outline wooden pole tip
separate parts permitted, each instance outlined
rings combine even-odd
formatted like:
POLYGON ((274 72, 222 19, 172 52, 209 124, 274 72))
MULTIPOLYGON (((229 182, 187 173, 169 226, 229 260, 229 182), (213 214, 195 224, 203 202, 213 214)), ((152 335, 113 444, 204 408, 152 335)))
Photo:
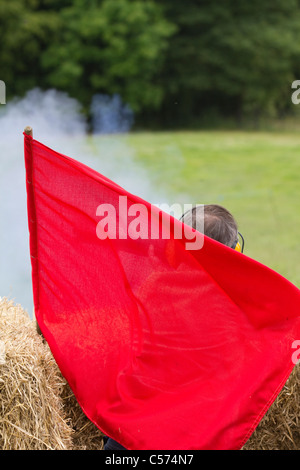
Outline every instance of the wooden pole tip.
POLYGON ((32 137, 33 136, 33 132, 32 127, 28 126, 26 126, 24 130, 24 133, 32 137))

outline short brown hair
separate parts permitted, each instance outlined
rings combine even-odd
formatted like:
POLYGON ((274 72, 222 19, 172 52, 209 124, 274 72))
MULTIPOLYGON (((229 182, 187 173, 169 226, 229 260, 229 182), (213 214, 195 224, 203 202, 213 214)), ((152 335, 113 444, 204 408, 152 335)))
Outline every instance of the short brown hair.
MULTIPOLYGON (((204 205, 204 212, 203 210, 203 206, 196 206, 181 216, 181 220, 195 229, 199 229, 196 227, 197 217, 203 217, 204 213, 204 234, 213 239, 230 247, 234 245, 238 237, 238 226, 232 214, 225 208, 219 205, 213 204, 204 205)), ((202 224, 198 224, 198 226, 202 224)))

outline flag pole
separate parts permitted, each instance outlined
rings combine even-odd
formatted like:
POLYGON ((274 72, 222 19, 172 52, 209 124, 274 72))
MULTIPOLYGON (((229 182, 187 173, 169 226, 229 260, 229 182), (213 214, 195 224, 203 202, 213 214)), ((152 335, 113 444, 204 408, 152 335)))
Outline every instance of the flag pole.
POLYGON ((30 136, 33 137, 33 131, 32 127, 28 126, 26 126, 24 130, 24 132, 25 134, 30 136))
MULTIPOLYGON (((33 137, 33 130, 31 126, 26 126, 24 129, 24 133, 29 136, 33 137)), ((35 324, 36 326, 36 330, 39 335, 43 336, 37 321, 35 316, 35 312, 33 312, 34 316, 35 324)))

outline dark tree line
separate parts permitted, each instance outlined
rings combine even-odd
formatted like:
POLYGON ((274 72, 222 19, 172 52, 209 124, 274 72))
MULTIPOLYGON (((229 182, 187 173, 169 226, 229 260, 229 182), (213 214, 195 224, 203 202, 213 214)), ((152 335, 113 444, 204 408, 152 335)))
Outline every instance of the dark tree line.
POLYGON ((22 95, 28 90, 37 86, 43 89, 54 88, 67 92, 80 101, 87 112, 93 95, 100 93, 111 95, 119 94, 124 102, 129 104, 136 114, 138 123, 153 127, 194 126, 219 117, 239 120, 264 116, 281 116, 293 111, 290 97, 292 80, 300 79, 300 9, 298 0, 224 0, 220 1, 202 0, 95 0, 0 0, 0 79, 6 82, 7 99, 22 95))

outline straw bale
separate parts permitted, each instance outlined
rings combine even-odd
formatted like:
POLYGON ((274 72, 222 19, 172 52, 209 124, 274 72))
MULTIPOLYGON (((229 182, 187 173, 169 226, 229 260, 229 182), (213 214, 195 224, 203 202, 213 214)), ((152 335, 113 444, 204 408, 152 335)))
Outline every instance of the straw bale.
POLYGON ((285 385, 276 399, 265 415, 252 435, 243 448, 245 450, 300 450, 300 364, 297 364, 294 368, 285 385))
POLYGON ((66 384, 62 391, 62 398, 66 415, 69 419, 73 430, 72 442, 73 440, 72 449, 75 450, 103 450, 104 443, 103 439, 104 435, 86 416, 82 411, 75 398, 75 397, 68 384, 66 384))
POLYGON ((31 320, 27 312, 23 310, 21 306, 5 298, 0 299, 0 450, 87 450, 103 450, 103 434, 85 415, 78 404, 72 391, 60 371, 47 344, 41 335, 37 332, 35 320, 31 320))
POLYGON ((72 448, 72 437, 73 431, 64 414, 63 405, 60 395, 64 386, 64 382, 50 351, 36 331, 34 323, 20 305, 17 305, 3 297, 0 301, 0 449, 5 450, 63 450, 72 448))

